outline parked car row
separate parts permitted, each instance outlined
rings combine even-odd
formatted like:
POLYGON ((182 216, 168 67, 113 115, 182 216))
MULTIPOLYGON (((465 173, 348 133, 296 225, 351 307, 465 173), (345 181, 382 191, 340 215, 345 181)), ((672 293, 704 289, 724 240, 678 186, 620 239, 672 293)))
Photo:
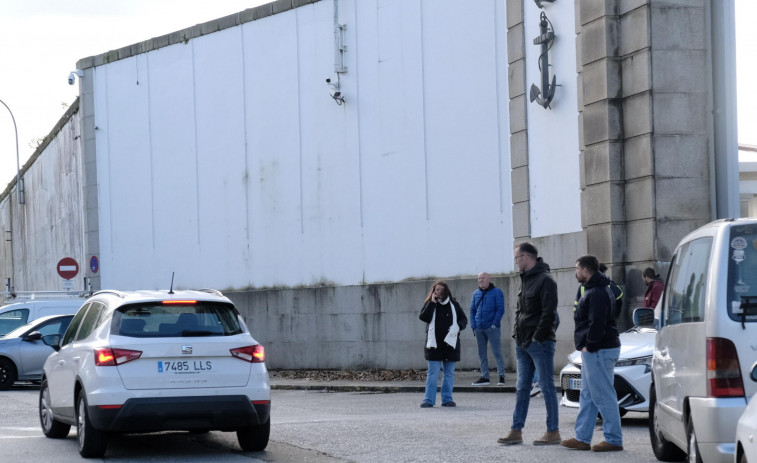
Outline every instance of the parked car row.
MULTIPOLYGON (((629 411, 649 411, 650 442, 655 455, 660 461, 677 461, 685 458, 693 462, 757 462, 757 311, 757 219, 728 219, 715 221, 692 232, 682 239, 674 251, 662 296, 656 308, 640 308, 633 311, 635 327, 621 335, 621 355, 615 367, 615 383, 621 415, 629 411)), ((577 407, 580 390, 580 355, 575 351, 560 373, 564 406, 577 407)))

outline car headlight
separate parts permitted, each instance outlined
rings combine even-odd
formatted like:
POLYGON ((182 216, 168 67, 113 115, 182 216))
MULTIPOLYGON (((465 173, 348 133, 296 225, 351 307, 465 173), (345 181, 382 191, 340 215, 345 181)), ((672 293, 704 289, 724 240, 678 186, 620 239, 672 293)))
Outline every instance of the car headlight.
POLYGON ((615 367, 622 367, 638 365, 645 365, 645 374, 651 371, 652 356, 646 356, 642 357, 627 359, 620 359, 615 363, 615 367))
POLYGON ((578 351, 574 351, 574 352, 568 355, 568 361, 575 366, 579 368, 581 367, 582 361, 582 357, 580 352, 578 351))

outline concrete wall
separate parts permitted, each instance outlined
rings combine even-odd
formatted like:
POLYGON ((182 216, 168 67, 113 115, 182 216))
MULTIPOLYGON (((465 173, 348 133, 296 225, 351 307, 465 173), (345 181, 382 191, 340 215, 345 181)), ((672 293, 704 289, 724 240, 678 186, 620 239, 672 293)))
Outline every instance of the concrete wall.
POLYGON ((17 291, 61 291, 67 289, 63 279, 57 274, 57 263, 61 258, 70 257, 77 261, 81 269, 78 275, 70 281, 70 288, 81 291, 84 287, 84 267, 88 266, 83 244, 84 214, 82 208, 82 157, 79 139, 80 135, 79 103, 77 99, 67 111, 22 169, 25 194, 25 204, 18 204, 15 180, 0 197, 0 230, 4 231, 0 245, 0 269, 4 287, 7 278, 12 278, 12 284, 17 291))
MULTIPOLYGON (((334 75, 333 1, 283 0, 80 61, 81 109, 33 163, 26 190, 38 195, 27 209, 15 205, 7 190, 0 198, 0 225, 18 230, 11 257, 5 245, 0 269, 12 270, 24 284, 56 285, 43 274, 66 252, 84 264, 99 255, 103 267, 94 276, 95 287, 165 288, 176 270, 176 287, 216 287, 228 293, 244 313, 256 338, 267 345, 272 368, 423 368, 424 326, 416 317, 432 280, 445 276, 466 311, 478 271, 489 271, 506 294, 507 314, 502 337, 509 368, 516 366, 510 337, 519 278, 513 273, 512 244, 526 239, 535 242, 558 284, 560 317, 555 369, 572 349, 572 304, 576 289, 573 267, 577 255, 594 253, 627 288, 626 324, 644 289, 638 272, 649 264, 663 271, 670 252, 683 234, 710 219, 717 184, 710 167, 722 153, 709 143, 717 131, 711 120, 712 75, 729 70, 711 67, 709 56, 712 3, 646 0, 557 2, 544 7, 558 35, 551 57, 560 86, 551 111, 528 102, 527 88, 534 81, 538 9, 530 0, 402 2, 398 0, 339 1, 339 22, 346 25, 346 72, 339 77, 346 104, 336 106, 324 81, 334 75)), ((463 368, 477 368, 475 341, 468 329, 463 334, 463 368)))
POLYGON ((377 1, 341 2, 338 19, 347 25, 346 72, 339 77, 346 104, 339 106, 330 98, 325 78, 334 80, 333 2, 318 2, 85 69, 85 77, 92 75, 102 287, 167 288, 173 270, 179 287, 213 286, 223 289, 361 284, 443 275, 474 275, 484 268, 496 274, 512 270, 509 154, 507 136, 504 13, 498 1, 478 0, 460 8, 461 1, 410 3, 377 1))

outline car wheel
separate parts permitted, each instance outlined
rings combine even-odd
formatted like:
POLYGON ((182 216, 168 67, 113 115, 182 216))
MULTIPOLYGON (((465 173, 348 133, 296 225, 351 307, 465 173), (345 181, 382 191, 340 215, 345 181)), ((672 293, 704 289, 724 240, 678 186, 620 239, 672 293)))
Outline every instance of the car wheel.
POLYGON ((39 415, 41 427, 45 436, 49 438, 65 438, 69 433, 71 426, 55 419, 53 415, 50 399, 49 389, 47 380, 42 382, 39 399, 39 415))
POLYGON ((662 461, 682 461, 685 457, 684 452, 675 445, 665 439, 659 427, 658 418, 658 407, 656 399, 656 392, 653 384, 650 389, 649 420, 649 431, 652 448, 656 458, 662 461))
POLYGON ((688 445, 687 452, 687 461, 691 463, 703 463, 701 456, 698 449, 698 445, 696 435, 694 428, 693 422, 690 416, 687 422, 687 441, 688 445))
POLYGON ((269 441, 270 429, 270 418, 265 424, 237 429, 237 439, 242 449, 246 451, 261 451, 265 449, 269 441))
POLYGON ((77 398, 77 412, 76 416, 77 426, 77 436, 80 456, 87 458, 100 458, 104 456, 106 449, 107 441, 107 437, 106 433, 93 427, 89 418, 87 410, 87 403, 84 391, 81 391, 77 398))
POLYGON ((0 390, 9 390, 16 380, 16 374, 17 374, 15 366, 10 360, 6 359, 0 359, 0 390))

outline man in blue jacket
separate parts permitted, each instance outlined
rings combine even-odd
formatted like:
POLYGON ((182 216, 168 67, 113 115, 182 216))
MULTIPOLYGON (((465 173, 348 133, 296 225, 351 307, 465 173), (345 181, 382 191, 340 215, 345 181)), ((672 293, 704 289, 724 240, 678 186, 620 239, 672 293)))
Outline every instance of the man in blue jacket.
POLYGON ((499 379, 498 386, 504 386, 505 378, 504 361, 501 350, 501 320, 504 314, 504 297, 502 291, 491 283, 489 273, 483 272, 478 275, 478 282, 479 288, 473 293, 470 310, 470 323, 477 341, 478 351, 480 360, 481 376, 473 385, 482 386, 490 384, 487 346, 487 342, 491 344, 491 348, 496 361, 499 379))

